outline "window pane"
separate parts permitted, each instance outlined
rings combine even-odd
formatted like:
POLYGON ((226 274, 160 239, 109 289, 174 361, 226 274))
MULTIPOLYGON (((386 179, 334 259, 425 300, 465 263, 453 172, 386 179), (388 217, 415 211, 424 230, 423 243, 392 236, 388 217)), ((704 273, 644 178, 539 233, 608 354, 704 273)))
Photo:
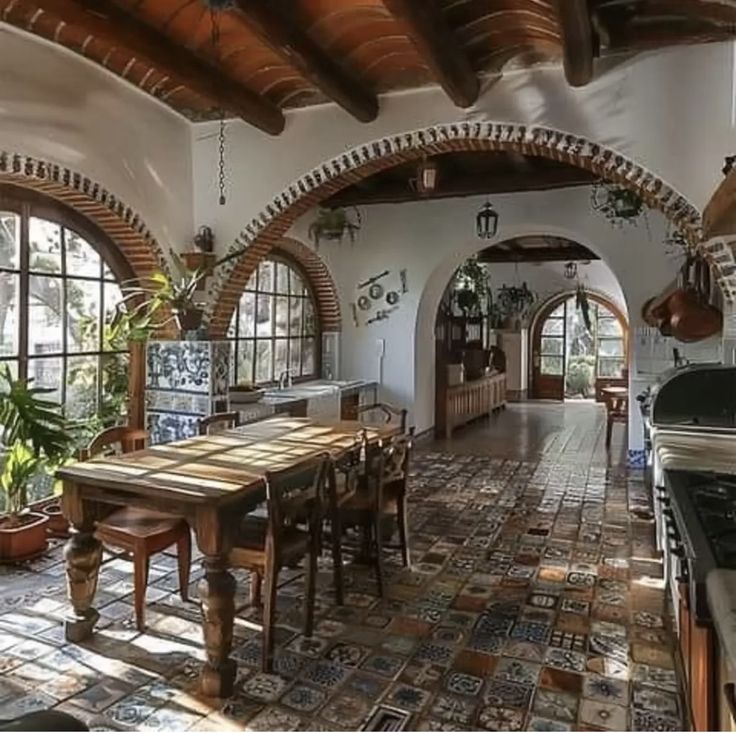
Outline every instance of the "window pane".
POLYGON ((20 216, 12 212, 0 211, 0 267, 13 268, 17 269, 19 267, 20 223, 20 216))
POLYGON ((67 364, 66 414, 72 418, 89 418, 97 413, 98 356, 84 356, 82 357, 69 357, 67 364))
POLYGON ((304 302, 304 334, 309 336, 316 334, 317 324, 314 309, 311 300, 305 299, 304 302))
POLYGON ((68 352, 91 351, 100 351, 100 282, 91 281, 67 279, 67 302, 66 306, 67 320, 67 348, 68 352))
POLYGON ((256 335, 261 336, 272 336, 272 324, 273 296, 259 294, 257 301, 257 312, 256 335))
MULTIPOLYGON (((109 325, 116 312, 116 306, 122 301, 122 294, 118 285, 114 283, 104 283, 104 306, 103 315, 105 324, 109 325)), ((105 350, 126 348, 124 344, 117 343, 111 344, 109 335, 106 335, 103 344, 103 349, 105 350)))
POLYGON ((304 285, 303 281, 301 277, 296 271, 292 269, 290 273, 290 293, 297 295, 302 295, 304 290, 304 285))
POLYGON ((288 276, 289 270, 288 266, 282 263, 276 263, 276 292, 280 294, 287 294, 289 290, 288 276))
POLYGON ((275 357, 274 374, 276 378, 285 370, 289 368, 288 355, 288 343, 287 339, 277 339, 275 342, 275 357))
POLYGON ((291 339, 290 344, 290 356, 289 367, 292 371, 293 375, 301 375, 301 339, 291 339))
POLYGON ((563 334, 564 326, 564 321, 561 319, 549 319, 545 321, 542 330, 542 335, 557 335, 561 336, 563 334))
POLYGON ((274 288, 274 268, 275 262, 267 260, 260 264, 259 269, 259 280, 258 289, 263 292, 273 292, 274 288))
POLYGON ((17 378, 18 374, 18 362, 14 360, 0 360, 0 371, 4 372, 7 366, 9 368, 12 378, 17 378))
POLYGON ((311 375, 315 373, 316 354, 315 347, 315 339, 311 338, 303 340, 303 349, 302 372, 303 375, 311 375))
POLYGON ((42 272, 55 273, 61 272, 61 228, 58 224, 31 216, 29 224, 29 266, 31 270, 42 272))
POLYGON ((286 297, 280 296, 276 298, 275 327, 275 336, 288 336, 289 305, 289 299, 286 297))
POLYGON ((563 358, 559 356, 541 356, 541 373, 548 375, 557 375, 561 376, 563 373, 563 358))
POLYGON ((101 260, 99 254, 91 247, 87 241, 75 232, 65 228, 66 266, 67 274, 77 276, 86 276, 100 278, 101 264, 101 260))
POLYGON ((301 335, 302 319, 302 305, 303 299, 299 298, 292 298, 290 301, 290 334, 292 337, 301 335))
POLYGON ((30 358, 28 364, 28 378, 34 380, 32 384, 36 387, 50 388, 54 392, 41 396, 45 399, 58 402, 61 402, 61 383, 62 377, 63 361, 61 357, 53 358, 30 358))
MULTIPOLYGON (((120 422, 127 412, 129 354, 125 353, 115 353, 101 356, 102 402, 100 406, 100 416, 105 424, 114 424, 120 422)), ((70 397, 67 393, 67 402, 70 397)))
POLYGON ((237 345, 237 361, 236 365, 237 375, 237 382, 253 382, 253 365, 254 341, 239 341, 237 345))
POLYGON ((601 357, 598 361, 598 375, 604 377, 614 377, 618 378, 622 377, 624 364, 623 359, 607 357, 601 357))
POLYGON ((29 279, 29 318, 28 351, 29 355, 58 352, 62 352, 62 279, 32 275, 29 279))
POLYGON ((250 336, 255 335, 254 326, 255 328, 255 294, 246 292, 242 297, 239 306, 239 337, 250 336))
POLYGON ((16 355, 18 351, 19 286, 19 276, 6 272, 0 272, 0 356, 9 356, 16 355))
POLYGON ((598 332, 600 336, 622 336, 622 329, 618 320, 614 318, 604 318, 599 319, 598 326, 598 332))
POLYGON ((623 344, 622 340, 616 339, 603 339, 599 341, 599 356, 623 356, 623 344))
POLYGON ((563 318, 565 314, 565 304, 564 302, 554 309, 550 315, 550 318, 563 318))
POLYGON ((256 357, 256 382, 273 381, 272 356, 272 342, 269 340, 257 340, 256 357))
POLYGON ((545 338, 543 337, 541 341, 541 353, 548 355, 563 355, 563 338, 545 338))

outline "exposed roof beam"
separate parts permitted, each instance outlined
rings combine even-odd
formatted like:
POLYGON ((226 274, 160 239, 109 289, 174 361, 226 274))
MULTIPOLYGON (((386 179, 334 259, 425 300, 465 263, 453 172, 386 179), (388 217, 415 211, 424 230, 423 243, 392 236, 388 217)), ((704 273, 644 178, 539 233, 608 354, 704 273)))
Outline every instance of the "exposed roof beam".
POLYGON ((204 61, 191 52, 178 45, 164 34, 124 10, 109 0, 38 0, 39 7, 68 24, 80 29, 99 39, 124 49, 139 59, 145 59, 161 72, 203 97, 212 101, 215 106, 224 108, 269 134, 278 134, 284 129, 285 119, 280 109, 247 88, 226 77, 220 69, 204 61))
POLYGON ((473 105, 477 100, 480 90, 480 83, 464 50, 445 23, 440 12, 434 5, 434 0, 383 0, 384 5, 394 17, 403 21, 406 25, 412 42, 431 70, 437 81, 457 106, 465 108, 473 105))
POLYGON ((381 174, 377 175, 370 189, 351 186, 335 194, 326 200, 323 205, 332 208, 344 206, 396 203, 477 195, 546 190, 591 184, 598 178, 586 170, 570 167, 540 169, 528 173, 504 174, 495 173, 446 179, 440 177, 437 189, 432 193, 421 195, 411 188, 408 181, 384 183, 381 179, 381 174))
POLYGON ((235 0, 241 15, 258 38, 324 93, 360 121, 369 122, 376 119, 378 112, 378 101, 376 95, 366 90, 357 79, 345 71, 321 48, 307 35, 291 17, 281 12, 270 2, 262 0, 235 0))
POLYGON ((557 0, 557 6, 563 42, 564 69, 567 81, 571 86, 580 87, 587 85, 593 79, 593 62, 595 47, 594 35, 587 0, 557 0))
POLYGON ((601 259, 581 245, 571 245, 540 247, 518 247, 511 250, 503 250, 496 245, 485 249, 478 254, 478 261, 485 263, 528 262, 567 262, 595 260, 601 259))

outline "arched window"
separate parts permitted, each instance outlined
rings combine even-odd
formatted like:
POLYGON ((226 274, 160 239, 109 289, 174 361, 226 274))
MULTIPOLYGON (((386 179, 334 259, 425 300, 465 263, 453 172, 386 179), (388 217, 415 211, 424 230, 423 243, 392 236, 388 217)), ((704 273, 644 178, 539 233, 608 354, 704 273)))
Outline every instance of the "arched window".
POLYGON ((295 264, 281 257, 274 257, 262 261, 247 283, 229 327, 228 338, 234 340, 234 381, 239 382, 248 381, 257 384, 275 382, 283 371, 290 369, 294 380, 313 378, 319 373, 319 326, 316 315, 315 303, 307 278, 295 264))
POLYGON ((15 376, 34 379, 34 385, 53 389, 49 397, 63 404, 68 417, 90 420, 97 416, 107 423, 116 421, 125 410, 127 382, 126 353, 111 347, 105 329, 121 296, 118 281, 131 275, 112 243, 82 216, 44 196, 10 186, 0 186, 0 368, 7 364, 15 376))

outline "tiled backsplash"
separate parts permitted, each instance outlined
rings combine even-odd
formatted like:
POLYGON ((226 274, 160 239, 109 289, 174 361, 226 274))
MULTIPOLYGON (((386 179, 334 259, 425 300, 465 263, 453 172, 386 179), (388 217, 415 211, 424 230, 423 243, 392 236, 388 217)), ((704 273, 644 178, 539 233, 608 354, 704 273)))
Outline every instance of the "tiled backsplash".
POLYGON ((656 328, 640 327, 634 330, 632 342, 633 356, 633 376, 644 377, 650 376, 655 377, 671 367, 675 366, 673 349, 677 349, 681 359, 694 363, 723 362, 723 350, 722 341, 719 336, 703 341, 692 343, 683 343, 671 337, 662 336, 656 328))

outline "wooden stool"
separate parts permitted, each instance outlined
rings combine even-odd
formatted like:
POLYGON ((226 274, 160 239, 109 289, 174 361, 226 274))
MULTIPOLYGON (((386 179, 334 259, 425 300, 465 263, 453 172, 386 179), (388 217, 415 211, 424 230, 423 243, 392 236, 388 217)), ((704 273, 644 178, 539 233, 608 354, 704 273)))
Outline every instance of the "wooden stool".
POLYGON ((625 387, 608 387, 601 390, 605 401, 607 413, 606 440, 605 444, 607 449, 610 448, 613 425, 616 422, 628 424, 628 389, 625 387))

